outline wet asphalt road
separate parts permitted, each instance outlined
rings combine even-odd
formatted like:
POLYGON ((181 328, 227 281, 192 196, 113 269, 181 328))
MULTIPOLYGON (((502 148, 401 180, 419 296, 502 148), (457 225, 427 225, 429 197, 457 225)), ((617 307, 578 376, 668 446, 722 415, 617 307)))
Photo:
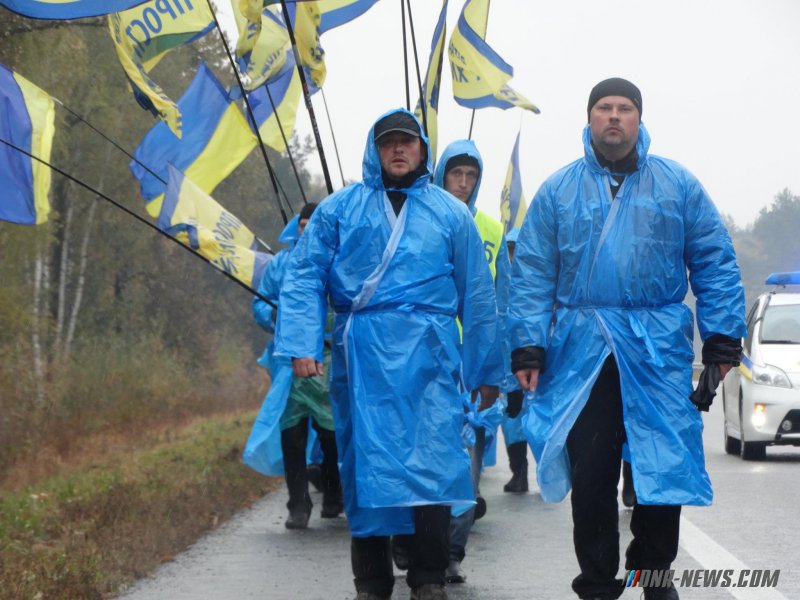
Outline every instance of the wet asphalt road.
MULTIPOLYGON (((344 600, 354 598, 349 557, 349 535, 345 519, 320 520, 321 495, 313 493, 314 507, 308 531, 291 531, 284 529, 286 493, 285 487, 240 514, 159 569, 152 577, 140 581, 122 596, 125 600, 295 600, 344 600)), ((686 507, 683 512, 680 553, 674 567, 679 578, 688 569, 733 569, 734 580, 746 569, 781 569, 777 588, 680 587, 682 600, 787 600, 800 598, 800 544, 797 537, 800 449, 768 449, 768 459, 760 463, 745 462, 724 453, 722 442, 722 416, 719 402, 705 418, 705 440, 707 464, 715 490, 715 504, 709 508, 686 507)), ((536 490, 532 459, 530 471, 531 492, 523 495, 504 494, 501 488, 510 476, 504 450, 498 453, 498 465, 485 471, 481 487, 488 504, 487 515, 474 526, 463 567, 468 579, 465 584, 447 586, 450 600, 573 599, 570 583, 578 570, 572 549, 570 507, 568 499, 560 504, 544 504, 536 490)), ((621 553, 629 541, 630 510, 620 509, 621 553)), ((393 599, 409 598, 409 591, 399 571, 393 599)), ((641 591, 627 588, 621 600, 639 600, 641 591)))

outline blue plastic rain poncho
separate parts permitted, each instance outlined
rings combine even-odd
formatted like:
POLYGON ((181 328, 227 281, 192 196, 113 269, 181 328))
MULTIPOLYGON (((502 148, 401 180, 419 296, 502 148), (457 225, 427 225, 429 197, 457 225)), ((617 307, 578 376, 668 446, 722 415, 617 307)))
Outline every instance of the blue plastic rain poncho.
POLYGON ((498 324, 491 279, 478 233, 467 207, 430 183, 430 151, 426 171, 404 191, 407 196, 401 212, 396 216, 385 191, 377 148, 370 130, 363 162, 363 181, 344 188, 323 201, 313 215, 292 256, 281 294, 276 355, 321 359, 324 316, 328 295, 335 311, 331 392, 346 512, 353 536, 359 537, 414 532, 412 506, 463 502, 474 500, 469 468, 469 456, 460 438, 463 415, 459 385, 462 371, 466 389, 499 384, 504 376, 496 345, 498 324), (472 342, 460 348, 456 317, 463 323, 464 339, 472 342))
POLYGON ((647 154, 650 136, 641 124, 637 146, 638 170, 626 176, 614 201, 609 190, 614 180, 595 158, 588 125, 583 134, 585 157, 563 168, 545 181, 532 202, 516 245, 511 284, 509 325, 513 347, 538 346, 546 348, 546 365, 523 423, 536 456, 539 487, 545 501, 560 501, 570 489, 569 461, 564 441, 585 404, 605 358, 612 353, 619 368, 625 426, 638 501, 643 504, 709 505, 713 492, 704 464, 701 416, 688 398, 692 390, 693 315, 683 301, 687 292, 687 278, 697 299, 696 310, 702 340, 717 332, 736 338, 744 334, 744 294, 731 240, 711 200, 695 177, 676 162, 647 154))
MULTIPOLYGON (((243 462, 259 473, 270 476, 280 476, 284 474, 283 458, 281 442, 281 418, 286 408, 294 380, 291 361, 285 357, 274 357, 274 337, 269 342, 258 362, 262 366, 269 369, 271 378, 270 387, 254 423, 243 453, 243 462)), ((290 255, 298 236, 298 215, 294 216, 284 228, 278 240, 290 245, 276 254, 269 262, 259 284, 258 293, 274 303, 278 302, 281 287, 290 255)), ((267 332, 275 333, 276 308, 256 296, 252 300, 252 312, 257 323, 267 332)), ((317 460, 311 456, 320 452, 316 431, 309 426, 308 450, 309 462, 317 460)))
MULTIPOLYGON (((456 156, 465 155, 475 158, 479 169, 478 178, 467 203, 469 209, 476 221, 482 240, 487 261, 494 265, 495 289, 500 324, 502 356, 505 366, 506 376, 500 389, 505 392, 517 388, 516 380, 510 372, 510 350, 505 333, 505 325, 507 313, 510 276, 510 265, 505 237, 502 233, 502 224, 477 208, 476 203, 479 194, 483 170, 482 158, 474 142, 470 140, 462 139, 450 143, 444 150, 437 164, 434 176, 434 184, 444 189, 445 185, 445 174, 448 162, 456 156)), ((497 405, 487 409, 490 413, 483 417, 478 414, 476 403, 472 403, 470 410, 473 416, 472 424, 480 423, 487 430, 487 434, 483 465, 489 467, 496 463, 496 428, 502 420, 499 416, 502 412, 497 405)))

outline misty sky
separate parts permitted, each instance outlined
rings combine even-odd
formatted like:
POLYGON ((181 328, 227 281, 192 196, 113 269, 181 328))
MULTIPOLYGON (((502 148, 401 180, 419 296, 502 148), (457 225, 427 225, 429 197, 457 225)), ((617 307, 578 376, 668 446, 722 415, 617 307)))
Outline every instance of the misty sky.
MULTIPOLYGON (((739 226, 748 225, 784 187, 800 195, 798 94, 800 86, 800 1, 788 0, 492 0, 486 41, 516 70, 511 85, 541 108, 540 116, 520 110, 477 110, 473 135, 484 158, 484 175, 478 206, 499 218, 499 197, 515 136, 521 124, 521 167, 524 193, 529 200, 546 176, 582 154, 581 131, 586 122, 586 105, 591 86, 609 76, 622 76, 639 85, 643 95, 643 120, 652 137, 651 152, 677 160, 699 177, 722 213, 731 215, 739 226)), ((389 108, 405 105, 400 0, 381 0, 362 17, 323 36, 328 72, 325 90, 345 176, 349 180, 360 179, 365 136, 374 120, 389 108)), ((446 62, 439 108, 440 151, 448 142, 468 134, 471 111, 454 103, 446 62)), ((431 36, 441 3, 437 0, 411 0, 422 70, 427 67, 431 36)), ((320 95, 313 98, 336 189, 342 185, 320 95)), ((448 15, 448 39, 463 4, 460 0, 451 0, 448 15)), ((301 135, 312 132, 302 102, 297 126, 301 135)), ((311 170, 321 170, 316 157, 308 162, 311 170)), ((412 105, 418 96, 412 77, 412 105)))

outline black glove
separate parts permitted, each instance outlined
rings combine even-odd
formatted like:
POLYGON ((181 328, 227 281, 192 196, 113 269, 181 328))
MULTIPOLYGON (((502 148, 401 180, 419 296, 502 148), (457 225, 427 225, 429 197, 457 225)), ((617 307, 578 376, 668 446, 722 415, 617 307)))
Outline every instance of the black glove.
POLYGON ((713 402, 720 379, 720 364, 730 364, 738 367, 741 358, 742 350, 740 340, 721 334, 714 334, 704 341, 702 353, 702 360, 704 368, 700 375, 697 387, 689 397, 699 411, 707 412, 713 402))
POLYGON ((538 369, 544 372, 545 364, 545 351, 543 347, 537 346, 526 346, 514 349, 511 354, 511 369, 512 373, 525 369, 538 369))

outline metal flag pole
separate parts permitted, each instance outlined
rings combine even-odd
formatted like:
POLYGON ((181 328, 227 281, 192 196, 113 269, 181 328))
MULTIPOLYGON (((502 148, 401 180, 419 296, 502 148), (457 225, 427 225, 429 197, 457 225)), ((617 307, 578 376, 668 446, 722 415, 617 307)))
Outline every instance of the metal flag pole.
MULTIPOLYGON (((472 109, 469 131, 468 139, 471 140, 475 116, 476 109, 472 109)), ((491 2, 491 0, 487 0, 487 9, 485 26, 484 31, 484 42, 486 37, 486 33, 488 30, 488 19, 491 2)))
POLYGON ((400 0, 401 8, 401 18, 403 38, 403 60, 405 76, 406 109, 410 111, 410 90, 409 77, 408 60, 407 47, 406 24, 406 17, 404 0, 400 0))
POLYGON ((252 294, 276 308, 275 304, 242 281, 220 268, 207 258, 189 246, 184 244, 166 232, 129 209, 122 204, 74 176, 12 143, 0 137, 0 141, 15 150, 44 165, 99 197, 105 200, 128 215, 180 246, 224 274, 227 277, 252 294))
POLYGON ((420 110, 422 117, 423 130, 427 138, 428 135, 427 116, 427 105, 426 100, 423 94, 423 87, 421 78, 421 74, 419 62, 412 14, 410 0, 406 0, 408 12, 414 58, 420 99, 420 110))
POLYGON ((326 116, 328 121, 337 161, 343 188, 346 185, 337 144, 336 138, 334 132, 333 126, 328 107, 324 91, 324 89, 319 89, 323 99, 323 104, 325 108, 326 116))
POLYGON ((333 193, 333 188, 324 152, 318 127, 304 70, 297 46, 294 29, 287 5, 285 0, 281 0, 281 4, 286 25, 289 36, 296 65, 300 78, 305 102, 311 123, 321 162, 324 177, 328 193, 333 193))

